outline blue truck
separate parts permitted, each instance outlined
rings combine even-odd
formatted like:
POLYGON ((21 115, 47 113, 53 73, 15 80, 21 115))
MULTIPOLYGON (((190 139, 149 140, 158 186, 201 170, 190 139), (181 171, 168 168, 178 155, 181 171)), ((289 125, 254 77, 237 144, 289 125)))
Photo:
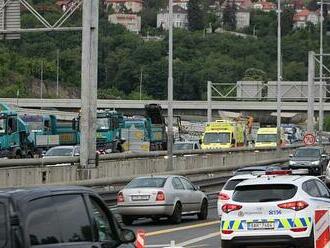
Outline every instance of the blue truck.
POLYGON ((30 137, 30 132, 28 127, 24 121, 18 116, 16 112, 10 109, 7 105, 0 103, 0 158, 32 158, 35 153, 35 148, 33 143, 30 137))

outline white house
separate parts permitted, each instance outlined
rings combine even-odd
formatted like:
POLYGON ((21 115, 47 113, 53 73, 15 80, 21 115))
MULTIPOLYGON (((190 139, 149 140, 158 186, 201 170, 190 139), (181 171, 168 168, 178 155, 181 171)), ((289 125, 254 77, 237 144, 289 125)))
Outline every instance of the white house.
POLYGON ((143 5, 143 0, 106 0, 107 7, 111 5, 115 13, 118 13, 122 7, 123 6, 125 6, 127 10, 133 13, 138 13, 142 11, 143 5))
POLYGON ((118 13, 110 15, 109 16, 109 22, 113 23, 114 24, 120 24, 126 27, 129 31, 133 32, 138 33, 141 31, 141 17, 135 14, 125 14, 118 13))
MULTIPOLYGON (((183 8, 178 5, 174 5, 173 8, 173 26, 176 28, 187 28, 188 26, 188 15, 187 10, 183 8)), ((168 9, 166 10, 161 10, 160 13, 157 14, 157 26, 158 28, 162 27, 163 29, 168 30, 169 28, 169 16, 168 9)))
POLYGON ((236 29, 242 29, 250 26, 250 12, 247 10, 241 9, 236 12, 236 29))
POLYGON ((320 19, 320 13, 317 11, 311 11, 307 9, 302 9, 304 10, 297 10, 293 18, 294 26, 294 28, 305 28, 308 22, 309 23, 313 23, 311 24, 316 25, 319 23, 320 19))

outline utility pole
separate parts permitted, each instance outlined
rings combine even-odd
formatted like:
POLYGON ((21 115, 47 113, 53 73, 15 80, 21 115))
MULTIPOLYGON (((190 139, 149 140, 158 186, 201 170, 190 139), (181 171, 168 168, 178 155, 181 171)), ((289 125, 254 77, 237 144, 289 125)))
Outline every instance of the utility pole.
POLYGON ((44 63, 42 59, 41 63, 40 74, 40 99, 43 99, 43 81, 44 67, 44 63))
POLYGON ((281 93, 282 95, 281 88, 282 73, 281 66, 281 57, 282 59, 281 52, 281 0, 277 0, 278 2, 278 6, 277 13, 278 21, 277 40, 277 148, 279 151, 281 144, 281 93))
POLYGON ((170 171, 174 170, 173 149, 173 143, 174 139, 173 130, 173 0, 169 0, 169 18, 168 22, 169 26, 169 52, 168 61, 169 65, 168 72, 168 121, 167 144, 168 166, 168 170, 170 171))
POLYGON ((84 176, 85 180, 91 178, 91 169, 95 167, 96 159, 96 128, 97 106, 97 87, 98 53, 98 30, 99 8, 99 0, 83 0, 83 21, 82 44, 82 75, 81 98, 81 113, 80 126, 81 134, 80 145, 81 149, 80 156, 80 164, 87 172, 84 176))
POLYGON ((57 49, 57 61, 56 59, 57 63, 56 61, 57 68, 56 83, 56 95, 58 99, 59 95, 59 49, 57 49))
POLYGON ((208 123, 212 122, 212 83, 213 82, 209 81, 207 83, 207 100, 208 104, 207 115, 207 119, 208 123))
POLYGON ((320 56, 319 75, 319 144, 322 144, 322 139, 323 125, 324 117, 323 98, 323 0, 321 0, 321 4, 320 13, 321 11, 320 18, 320 56))
POLYGON ((142 89, 143 75, 143 67, 141 67, 140 76, 140 81, 139 94, 139 98, 141 102, 142 99, 142 89))

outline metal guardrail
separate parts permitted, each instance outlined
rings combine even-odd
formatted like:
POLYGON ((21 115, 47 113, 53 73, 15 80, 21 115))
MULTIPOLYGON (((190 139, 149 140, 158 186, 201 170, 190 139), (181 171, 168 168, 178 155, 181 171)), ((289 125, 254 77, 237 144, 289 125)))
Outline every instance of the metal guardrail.
MULTIPOLYGON (((13 167, 33 167, 50 165, 63 164, 79 164, 81 158, 77 157, 61 157, 57 158, 46 158, 24 159, 0 159, 0 168, 13 167)), ((249 152, 264 151, 275 151, 276 149, 272 147, 268 147, 255 149, 256 148, 243 147, 245 148, 214 149, 196 150, 179 151, 175 151, 174 154, 175 156, 196 155, 203 155, 221 153, 249 152)), ((99 156, 98 161, 124 160, 130 159, 149 158, 159 158, 163 157, 167 155, 167 151, 155 151, 151 152, 131 153, 126 152, 124 153, 120 153, 108 154, 99 156)), ((305 145, 300 144, 298 145, 292 145, 285 147, 281 148, 282 150, 299 148, 305 145)))

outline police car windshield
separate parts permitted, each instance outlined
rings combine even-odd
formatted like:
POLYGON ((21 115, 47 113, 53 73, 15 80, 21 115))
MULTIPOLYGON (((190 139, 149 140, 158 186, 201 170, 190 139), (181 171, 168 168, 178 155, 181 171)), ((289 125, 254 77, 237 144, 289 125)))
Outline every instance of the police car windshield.
POLYGON ((276 142, 277 140, 277 135, 275 134, 258 134, 257 137, 257 142, 276 142))
POLYGON ((256 185, 236 186, 233 196, 233 200, 237 202, 266 202, 281 201, 291 199, 295 195, 297 191, 297 187, 295 185, 287 184, 268 184, 264 185, 256 185))
POLYGON ((319 157, 320 155, 320 150, 318 149, 297 149, 295 155, 295 157, 319 157))
POLYGON ((140 178, 134 179, 125 187, 128 188, 163 188, 166 181, 166 178, 162 178, 158 177, 159 178, 140 178))
POLYGON ((224 190, 234 190, 236 186, 237 185, 241 182, 245 180, 246 179, 233 179, 235 180, 231 180, 227 181, 227 182, 224 187, 224 190))

